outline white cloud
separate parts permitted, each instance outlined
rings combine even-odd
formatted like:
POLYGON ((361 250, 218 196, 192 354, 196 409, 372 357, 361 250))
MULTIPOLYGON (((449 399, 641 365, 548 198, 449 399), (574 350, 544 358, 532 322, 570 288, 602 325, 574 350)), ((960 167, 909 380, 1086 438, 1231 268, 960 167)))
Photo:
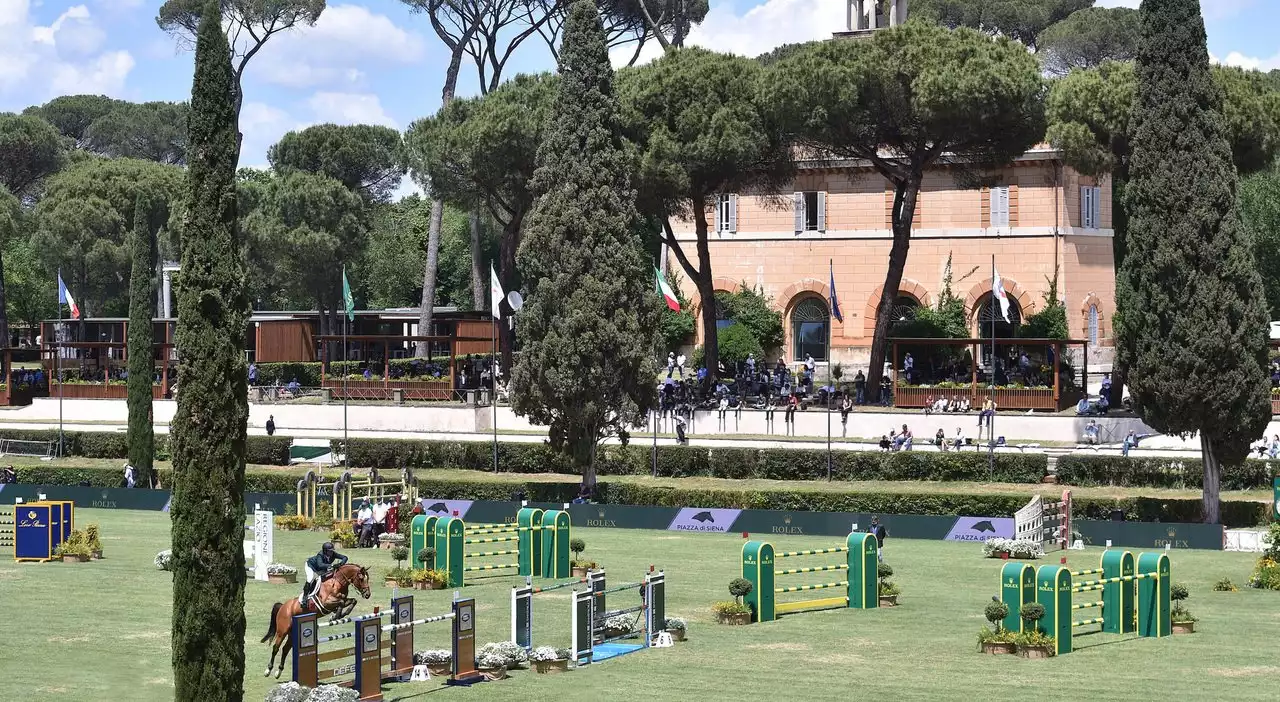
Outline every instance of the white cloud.
POLYGON ((355 5, 332 5, 324 11, 313 27, 301 27, 274 37, 263 49, 251 70, 256 77, 273 84, 296 88, 340 85, 347 88, 363 84, 364 74, 360 65, 411 64, 421 61, 426 53, 426 41, 420 34, 404 30, 386 16, 355 5))
POLYGON ((415 183, 410 175, 406 174, 403 178, 397 189, 391 195, 392 201, 399 201, 411 195, 424 195, 424 191, 415 183))
POLYGON ((308 105, 313 111, 316 122, 329 122, 341 124, 377 124, 394 128, 398 126, 395 120, 386 114, 377 95, 369 93, 351 93, 322 91, 314 94, 308 101, 308 105))
POLYGON ((0 0, 0 97, 15 93, 28 100, 43 100, 60 94, 79 93, 122 94, 125 82, 136 63, 128 51, 115 50, 99 53, 107 37, 85 5, 75 5, 64 11, 48 26, 33 24, 30 0, 0 0))
MULTIPOLYGON (((723 3, 713 6, 704 21, 690 32, 687 43, 714 50, 752 57, 765 53, 781 45, 830 38, 833 32, 845 30, 846 24, 846 4, 841 0, 766 0, 761 4, 751 7, 740 15, 735 11, 733 3, 723 3)), ((662 50, 656 42, 648 42, 642 51, 639 63, 644 63, 660 55, 662 50)), ((630 45, 616 48, 611 56, 615 63, 622 63, 630 59, 635 46, 630 45)))
POLYGON ((1222 62, 1226 65, 1251 70, 1272 71, 1270 70, 1280 69, 1280 53, 1267 58, 1260 58, 1247 56, 1239 52, 1231 51, 1222 62))

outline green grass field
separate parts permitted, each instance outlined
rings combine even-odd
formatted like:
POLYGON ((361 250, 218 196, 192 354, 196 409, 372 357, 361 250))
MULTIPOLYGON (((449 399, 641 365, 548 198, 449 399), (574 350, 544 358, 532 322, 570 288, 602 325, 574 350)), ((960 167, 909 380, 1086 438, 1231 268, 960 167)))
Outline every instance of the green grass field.
MULTIPOLYGON (((989 699, 1112 700, 1125 696, 1211 700, 1273 700, 1280 672, 1275 631, 1280 627, 1280 598, 1264 591, 1211 592, 1212 583, 1224 576, 1243 584, 1253 566, 1251 554, 1175 550, 1171 555, 1174 580, 1190 586, 1189 608, 1200 617, 1199 633, 1160 640, 1098 634, 1076 638, 1077 652, 1045 661, 983 656, 975 650, 984 605, 997 590, 999 562, 980 558, 977 544, 888 540, 886 554, 904 591, 899 608, 867 611, 836 610, 792 615, 770 624, 728 628, 714 624, 708 605, 727 596, 726 582, 739 574, 741 535, 578 529, 574 533, 588 542, 586 557, 602 562, 613 583, 636 580, 651 563, 667 571, 667 614, 689 619, 689 640, 673 648, 644 651, 555 676, 517 670, 511 679, 470 689, 445 688, 438 682, 383 685, 386 699, 471 699, 496 700, 630 698, 732 700, 765 695, 809 699, 984 700, 989 699)), ((154 568, 152 559, 169 541, 169 516, 156 512, 78 510, 77 523, 100 522, 107 559, 85 565, 0 563, 0 700, 172 700, 169 636, 171 607, 171 576, 154 568)), ((272 603, 296 595, 296 587, 250 581, 247 587, 246 700, 261 700, 272 684, 261 676, 270 651, 257 641, 265 632, 272 603)), ((520 577, 496 577, 464 590, 478 599, 479 642, 509 638, 509 589, 520 577)), ((535 643, 568 646, 569 595, 567 590, 538 596, 535 605, 535 643)), ((297 565, 317 549, 321 533, 276 531, 276 560, 297 565)), ((417 616, 446 612, 452 592, 418 592, 417 616)), ((832 537, 779 537, 773 543, 781 550, 836 545, 832 537)), ((386 551, 354 551, 349 556, 379 573, 393 564, 386 551)), ((418 631, 418 649, 447 647, 447 630, 418 631)), ((379 581, 359 612, 387 603, 391 594, 379 581)), ((1093 567, 1099 551, 1069 552, 1072 567, 1093 567)), ((783 585, 832 580, 818 573, 784 578, 783 585)), ((797 565, 824 563, 820 555, 797 565)))

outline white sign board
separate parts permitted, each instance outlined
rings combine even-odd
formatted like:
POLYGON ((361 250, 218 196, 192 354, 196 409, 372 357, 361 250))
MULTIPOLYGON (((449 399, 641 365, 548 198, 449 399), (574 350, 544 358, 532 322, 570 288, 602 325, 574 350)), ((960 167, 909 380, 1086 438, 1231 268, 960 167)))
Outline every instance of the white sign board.
POLYGON ((273 513, 269 511, 257 510, 254 514, 254 576, 257 581, 268 581, 267 567, 274 560, 273 549, 273 513))

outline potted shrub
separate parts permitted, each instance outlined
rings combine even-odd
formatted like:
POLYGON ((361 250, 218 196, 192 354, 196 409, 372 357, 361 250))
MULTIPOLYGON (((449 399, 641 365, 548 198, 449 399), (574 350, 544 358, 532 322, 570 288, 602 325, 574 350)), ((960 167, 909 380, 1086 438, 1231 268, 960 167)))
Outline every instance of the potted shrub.
POLYGON ((585 577, 589 569, 588 565, 594 567, 595 563, 589 564, 581 560, 581 555, 585 550, 585 541, 580 538, 572 538, 570 541, 570 550, 573 555, 571 562, 571 575, 574 577, 585 577))
POLYGON ((388 570, 385 579, 386 586, 397 588, 407 588, 412 587, 413 579, 413 571, 404 567, 398 566, 388 570))
POLYGON ((416 554, 416 558, 421 568, 429 570, 435 569, 436 549, 432 547, 427 547, 422 549, 416 554))
POLYGON ((1215 583, 1213 587, 1213 591, 1224 592, 1238 592, 1239 588, 1228 578, 1223 578, 1215 583))
POLYGON ((897 605, 897 598, 900 594, 901 590, 897 585, 890 580, 894 573, 893 568, 886 563, 880 562, 877 567, 878 585, 879 606, 884 607, 893 607, 897 605))
POLYGON ((1015 637, 1018 654, 1025 658, 1047 658, 1056 654, 1056 644, 1055 639, 1041 632, 1038 627, 1038 623, 1045 615, 1044 606, 1038 603, 1032 602, 1023 604, 1020 609, 1020 616, 1024 622, 1024 632, 1015 637))
POLYGON ((681 618, 672 617, 666 619, 664 625, 665 630, 671 634, 673 641, 685 641, 687 632, 687 623, 685 619, 681 618))
POLYGON ((316 506, 311 528, 317 531, 326 531, 332 529, 334 523, 332 503, 320 501, 316 506))
POLYGON ((156 555, 153 562, 158 569, 164 571, 170 571, 172 568, 172 554, 171 550, 163 550, 156 555))
POLYGON ((983 555, 987 558, 993 558, 1006 559, 1010 557, 1009 545, 1012 540, 996 537, 984 540, 983 545, 983 555))
POLYGON ((73 531, 71 537, 56 548, 55 555, 60 556, 62 561, 68 563, 83 563, 92 560, 92 552, 88 544, 85 540, 83 532, 73 531))
POLYGON ((378 535, 378 539, 380 547, 386 549, 392 549, 404 546, 406 540, 404 535, 399 533, 389 532, 378 535))
POLYGON ((1015 639, 1015 634, 1003 629, 1002 623, 1009 610, 1008 605, 1001 601, 994 600, 986 605, 984 616, 994 629, 984 626, 979 634, 979 642, 982 652, 988 654, 1011 654, 1016 652, 1015 639))
POLYGON ((101 559, 103 556, 103 547, 101 541, 99 524, 95 523, 87 524, 85 531, 85 538, 94 559, 101 559))
POLYGON ((736 578, 729 583, 730 594, 734 597, 734 601, 726 601, 714 603, 712 608, 718 622, 722 624, 735 625, 743 625, 751 623, 751 609, 741 602, 741 598, 750 593, 753 587, 750 581, 743 578, 736 578))
POLYGON ((358 537, 355 532, 353 520, 338 520, 333 522, 333 527, 330 531, 328 540, 345 549, 355 548, 358 542, 358 537))
POLYGON ((476 656, 477 668, 487 676, 493 679, 501 679, 506 677, 507 670, 517 667, 528 661, 528 654, 524 648, 510 641, 487 643, 478 650, 476 656))
POLYGON ((536 672, 542 674, 568 671, 569 657, 570 653, 568 649, 558 649, 548 646, 542 646, 537 648, 529 655, 529 659, 533 664, 536 672))
POLYGON ((426 665, 430 673, 437 676, 442 676, 451 674, 451 658, 452 654, 450 650, 437 649, 414 652, 414 665, 426 665))
POLYGON ((1194 633, 1197 619, 1182 603, 1190 596, 1186 584, 1175 583, 1170 586, 1170 597, 1172 601, 1172 607, 1170 613, 1172 634, 1187 634, 1194 633))
POLYGON ((310 520, 303 516, 294 514, 276 516, 274 520, 276 528, 286 531, 297 531, 310 529, 312 525, 310 520))
POLYGON ((267 566, 268 582, 278 584, 291 584, 296 583, 297 575, 297 569, 286 564, 280 563, 272 563, 267 566))
POLYGON ((605 620, 603 624, 603 636, 607 639, 611 639, 621 637, 633 633, 636 629, 636 623, 634 619, 628 615, 616 615, 605 620))

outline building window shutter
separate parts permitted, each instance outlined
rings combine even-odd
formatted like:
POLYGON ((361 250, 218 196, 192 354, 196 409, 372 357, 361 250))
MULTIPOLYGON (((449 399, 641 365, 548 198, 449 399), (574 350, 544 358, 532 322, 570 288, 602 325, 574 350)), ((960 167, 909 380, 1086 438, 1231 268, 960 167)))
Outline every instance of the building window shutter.
POLYGON ((1081 189, 1080 212, 1080 226, 1083 228, 1094 228, 1092 220, 1093 208, 1092 204, 1093 194, 1093 188, 1089 186, 1083 186, 1081 189))
POLYGON ((715 206, 713 210, 713 216, 712 231, 718 234, 721 230, 721 205, 724 195, 716 195, 715 200, 715 206))
POLYGON ((1009 190, 1007 186, 1003 187, 992 187, 990 190, 990 227, 1009 227, 1009 190))
POLYGON ((817 220, 817 230, 825 232, 827 228, 826 221, 827 197, 827 193, 820 190, 817 194, 818 207, 817 220))
POLYGON ((1092 193, 1091 200, 1092 212, 1091 217, 1093 228, 1101 228, 1101 188, 1096 186, 1091 189, 1092 193))
POLYGON ((793 192, 794 218, 794 227, 796 234, 805 230, 805 219, 804 196, 804 192, 793 192))
POLYGON ((1096 305, 1090 305, 1088 312, 1088 340, 1091 345, 1097 345, 1099 337, 1099 312, 1096 305))
POLYGON ((737 232, 738 226, 738 198, 737 194, 732 194, 727 196, 729 199, 729 231, 735 233, 737 232))

